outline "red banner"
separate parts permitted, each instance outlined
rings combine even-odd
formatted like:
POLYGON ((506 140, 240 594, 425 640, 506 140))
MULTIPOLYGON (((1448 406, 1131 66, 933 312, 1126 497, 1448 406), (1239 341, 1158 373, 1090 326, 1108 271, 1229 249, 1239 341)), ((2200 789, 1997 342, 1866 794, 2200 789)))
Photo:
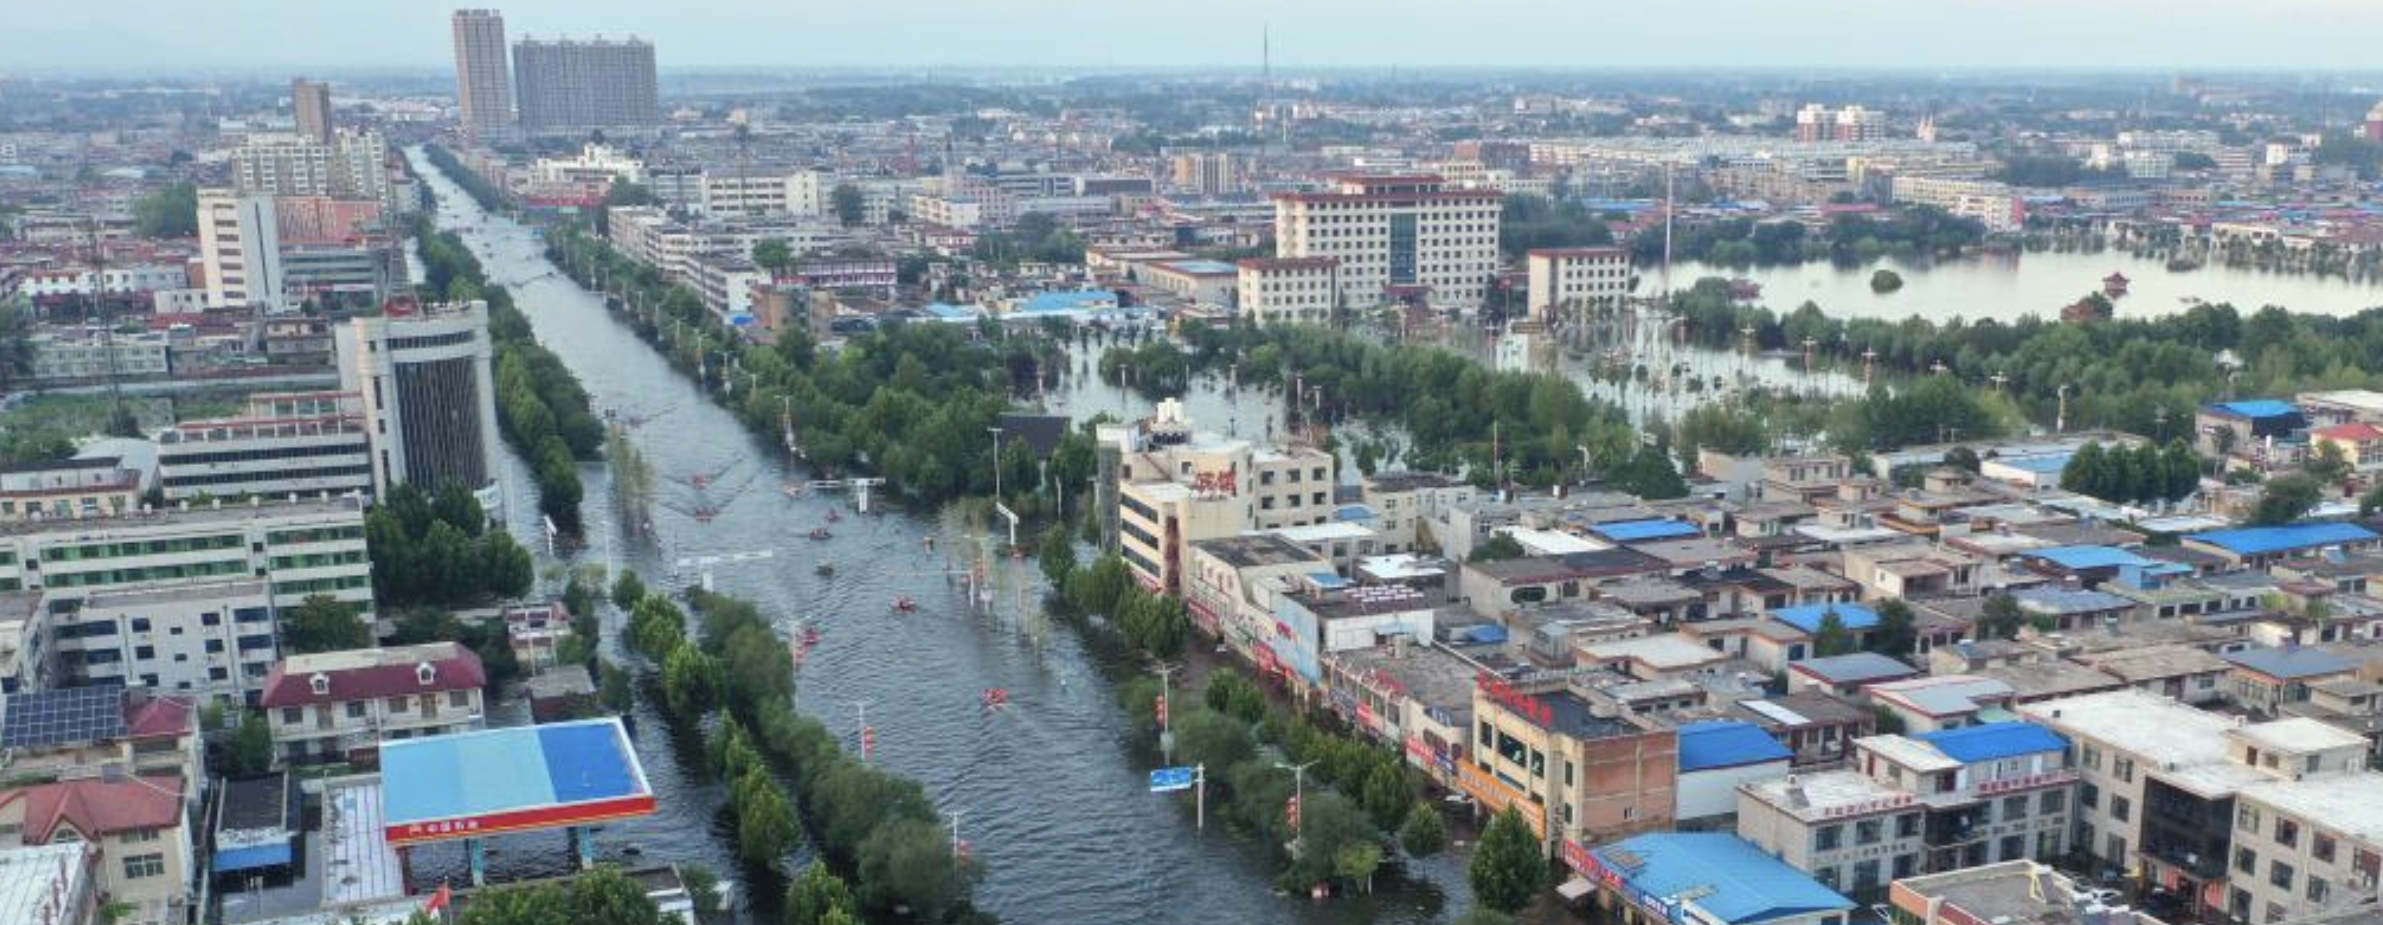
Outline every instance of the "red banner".
POLYGON ((583 803, 391 825, 384 827, 384 839, 392 845, 406 845, 457 839, 481 837, 508 832, 585 825, 604 821, 650 815, 657 809, 654 796, 644 795, 583 803))

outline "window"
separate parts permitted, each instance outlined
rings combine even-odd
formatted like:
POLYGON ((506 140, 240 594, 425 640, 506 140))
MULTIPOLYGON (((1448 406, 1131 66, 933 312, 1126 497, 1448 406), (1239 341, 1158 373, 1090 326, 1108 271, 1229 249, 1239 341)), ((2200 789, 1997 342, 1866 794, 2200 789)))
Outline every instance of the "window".
POLYGON ((303 712, 301 708, 295 707, 286 707, 281 710, 283 724, 297 724, 303 721, 303 712))
POLYGON ((1998 860, 2005 861, 2017 860, 2025 858, 2025 841, 2023 836, 2012 835, 2004 837, 2000 840, 2000 854, 1998 860))
POLYGON ((1837 849, 1841 843, 1842 827, 1837 825, 1829 825, 1818 828, 1815 832, 1815 851, 1828 851, 1837 849))
POLYGON ((2329 893, 2329 884, 2325 879, 2313 876, 2307 879, 2305 894, 2308 900, 2313 903, 2325 903, 2329 893))
POLYGON ((2040 799, 2040 813, 2048 815, 2060 813, 2065 809, 2065 791, 2055 789, 2044 792, 2040 799))
POLYGON ((2131 804, 2127 798, 2114 796, 2111 801, 2111 813, 2114 819, 2121 821, 2129 821, 2131 812, 2131 804))
POLYGON ((148 843, 157 841, 161 837, 159 829, 141 829, 129 831, 120 836, 120 840, 129 844, 148 843))
POLYGON ((1909 813, 1896 816, 1896 838, 1910 838, 1918 836, 1920 832, 1921 815, 1917 813, 1909 813))
POLYGON ((2295 871, 2290 865, 2278 860, 2270 861, 2270 870, 2268 878, 2271 885, 2288 891, 2292 888, 2295 876, 2295 871))
POLYGON ((1880 862, 1875 859, 1860 861, 1854 865, 1854 889, 1858 892, 1865 892, 1876 889, 1880 883, 1880 862))
POLYGON ((2097 809, 2099 805, 2099 794, 2097 785, 2089 783, 2081 785, 2079 804, 2086 809, 2097 809))
POLYGON ((1883 820, 1870 819, 1857 822, 1855 826, 1855 836, 1856 844, 1861 845, 1875 844, 1882 839, 1884 830, 1883 820))
POLYGON ((2082 748, 2080 763, 2088 770, 2099 771, 2101 767, 2101 752, 2097 746, 2087 745, 2082 748))
POLYGON ((366 705, 361 701, 349 701, 344 706, 345 717, 352 719, 360 719, 366 716, 366 705))
POLYGON ((2001 817, 2005 822, 2022 820, 2027 816, 2030 799, 2025 795, 2007 797, 2003 802, 2001 817))
POLYGON ((165 870, 163 853, 149 853, 145 854, 126 856, 123 860, 124 876, 128 879, 143 879, 162 875, 165 870))
POLYGON ((2237 846, 2235 853, 2235 868, 2240 872, 2247 875, 2256 873, 2257 859, 2255 852, 2248 848, 2237 846))
POLYGON ((2130 758, 2114 757, 2112 763, 2114 775, 2122 782, 2132 782, 2134 778, 2134 761, 2130 758))
POLYGON ((448 706, 456 708, 466 708, 470 706, 470 692, 466 690, 449 691, 448 700, 448 706))
POLYGON ((2245 804, 2238 804, 2237 815, 2237 828, 2247 834, 2257 834, 2261 826, 2261 816, 2258 808, 2245 804))
POLYGON ((2298 822, 2280 817, 2274 830, 2274 839, 2277 844, 2290 848, 2297 848, 2299 829, 2298 822))
POLYGON ((404 713, 409 711, 410 698, 404 697, 392 697, 386 699, 386 710, 391 713, 404 713))
POLYGON ((2333 837, 2323 831, 2312 831, 2312 853, 2316 860, 2327 863, 2334 862, 2336 855, 2336 843, 2333 837))

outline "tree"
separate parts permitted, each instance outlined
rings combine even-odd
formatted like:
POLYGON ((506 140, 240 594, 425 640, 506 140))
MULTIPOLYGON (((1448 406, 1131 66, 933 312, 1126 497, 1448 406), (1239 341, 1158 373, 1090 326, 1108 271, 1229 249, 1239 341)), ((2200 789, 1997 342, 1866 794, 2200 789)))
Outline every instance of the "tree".
POLYGON ((650 188, 636 183, 616 180, 609 188, 604 203, 607 208, 658 205, 661 201, 650 188))
POLYGON ((1417 800, 1408 811, 1407 818, 1398 831, 1399 844, 1409 855, 1421 858, 1435 854, 1446 846, 1447 836, 1445 824, 1437 807, 1427 800, 1417 800))
POLYGON ((1907 604, 1900 599, 1889 599, 1877 609, 1879 621, 1868 637, 1868 650, 1891 657, 1900 658, 1910 654, 1917 645, 1915 615, 1907 604))
POLYGON ((1039 547, 1037 557, 1041 571, 1054 589, 1064 588, 1069 577, 1077 566, 1072 534, 1064 522, 1056 522, 1043 532, 1038 541, 1039 547))
POLYGON ((282 629, 282 641, 291 654, 306 654, 371 647, 375 643, 371 623, 360 618, 354 605, 340 601, 328 595, 309 595, 284 618, 282 629))
POLYGON ((1497 533, 1481 543, 1475 545, 1468 557, 1468 562, 1483 563, 1525 557, 1529 552, 1508 533, 1497 533))
POLYGON ((641 580, 633 569, 623 569, 612 585, 609 594, 611 600, 616 608, 626 611, 630 609, 645 596, 646 592, 641 580))
POLYGON ((856 902, 848 885, 829 870, 823 861, 815 860, 789 887, 784 925, 825 925, 833 913, 852 915, 857 911, 856 902))
POLYGON ((599 698, 605 709, 616 715, 627 714, 634 705, 634 689, 628 672, 609 660, 601 660, 598 666, 599 678, 599 698))
POLYGON ((1946 465, 1974 474, 1979 472, 1982 464, 1978 454, 1968 446, 1958 446, 1947 453, 1944 461, 1946 465))
POLYGON ((664 661, 662 676, 663 693, 665 705, 673 716, 682 720, 693 720, 718 705, 722 686, 721 673, 717 662, 690 641, 682 640, 664 661))
POLYGON ((196 189, 193 184, 179 183, 154 192, 134 202, 134 232, 142 237, 157 238, 190 237, 198 234, 196 189))
POLYGON ((2323 490, 2317 481, 2306 474, 2292 473, 2270 479, 2265 485, 2260 497, 2251 514, 2251 522, 2260 525, 2279 525, 2291 523, 2299 519, 2322 500, 2323 490))
POLYGON ((1537 895, 1547 877, 1547 865, 1538 839, 1528 824, 1514 808, 1508 807, 1496 815, 1483 832, 1469 865, 1468 879, 1481 906, 1510 914, 1524 907, 1537 895))
POLYGON ((787 241, 781 238, 768 238, 756 242, 752 248, 751 257, 754 264, 769 271, 774 279, 784 278, 794 262, 792 253, 787 241))
POLYGON ((2379 482, 2371 488, 2361 497, 2359 508, 2361 517, 2370 517, 2379 512, 2383 512, 2383 482, 2379 482))
POLYGON ((1987 597, 1974 627, 1974 635, 1978 640, 2016 638, 2019 628, 2026 623, 2026 615, 2018 600, 2008 592, 1997 592, 1987 597))
POLYGON ((1369 841, 1357 841, 1343 846, 1334 855, 1334 871, 1343 881, 1357 886, 1360 892, 1371 893, 1372 878, 1383 860, 1382 846, 1377 842, 1369 841))
POLYGON ((708 868, 697 864, 682 864, 679 868, 681 879, 687 889, 695 914, 699 920, 718 916, 723 910, 723 898, 718 887, 718 876, 708 868))
POLYGON ((476 892, 458 918, 458 925, 675 925, 676 919, 661 912, 642 886, 613 867, 604 866, 580 875, 562 885, 551 883, 496 887, 476 892))
POLYGON ((235 778, 246 777, 265 773, 271 769, 275 756, 275 748, 267 718, 260 711, 250 710, 243 713, 241 723, 234 732, 224 758, 226 775, 235 778))
POLYGON ((1813 638, 1813 652, 1816 657, 1830 657, 1849 653, 1855 650, 1854 640, 1843 619, 1835 609, 1831 608, 1823 614, 1813 638))
POLYGON ((2330 440, 2320 440, 2304 462, 2303 468, 2311 477, 2323 483, 2333 483, 2341 481, 2352 471, 2352 463, 2340 443, 2330 440))
POLYGON ((834 214, 841 225, 845 227, 853 227, 863 223, 866 216, 865 196, 859 187, 850 183, 841 183, 834 188, 831 194, 831 202, 834 214))

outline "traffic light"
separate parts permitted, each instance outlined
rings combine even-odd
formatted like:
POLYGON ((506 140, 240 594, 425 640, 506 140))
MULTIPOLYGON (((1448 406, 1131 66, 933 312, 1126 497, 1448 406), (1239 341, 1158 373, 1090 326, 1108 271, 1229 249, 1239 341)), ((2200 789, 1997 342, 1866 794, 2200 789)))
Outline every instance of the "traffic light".
POLYGON ((1301 814, 1300 797, 1295 795, 1287 799, 1286 808, 1286 817, 1287 825, 1296 832, 1300 828, 1301 820, 1301 814))

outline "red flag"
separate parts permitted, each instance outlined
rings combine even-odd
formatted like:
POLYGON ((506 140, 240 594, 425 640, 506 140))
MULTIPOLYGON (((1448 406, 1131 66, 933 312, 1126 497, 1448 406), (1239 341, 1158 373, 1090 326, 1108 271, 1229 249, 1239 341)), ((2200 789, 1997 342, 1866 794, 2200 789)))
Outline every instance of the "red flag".
POLYGON ((427 914, 435 915, 443 911, 450 903, 452 899, 451 887, 443 883, 438 891, 426 902, 422 911, 427 914))

